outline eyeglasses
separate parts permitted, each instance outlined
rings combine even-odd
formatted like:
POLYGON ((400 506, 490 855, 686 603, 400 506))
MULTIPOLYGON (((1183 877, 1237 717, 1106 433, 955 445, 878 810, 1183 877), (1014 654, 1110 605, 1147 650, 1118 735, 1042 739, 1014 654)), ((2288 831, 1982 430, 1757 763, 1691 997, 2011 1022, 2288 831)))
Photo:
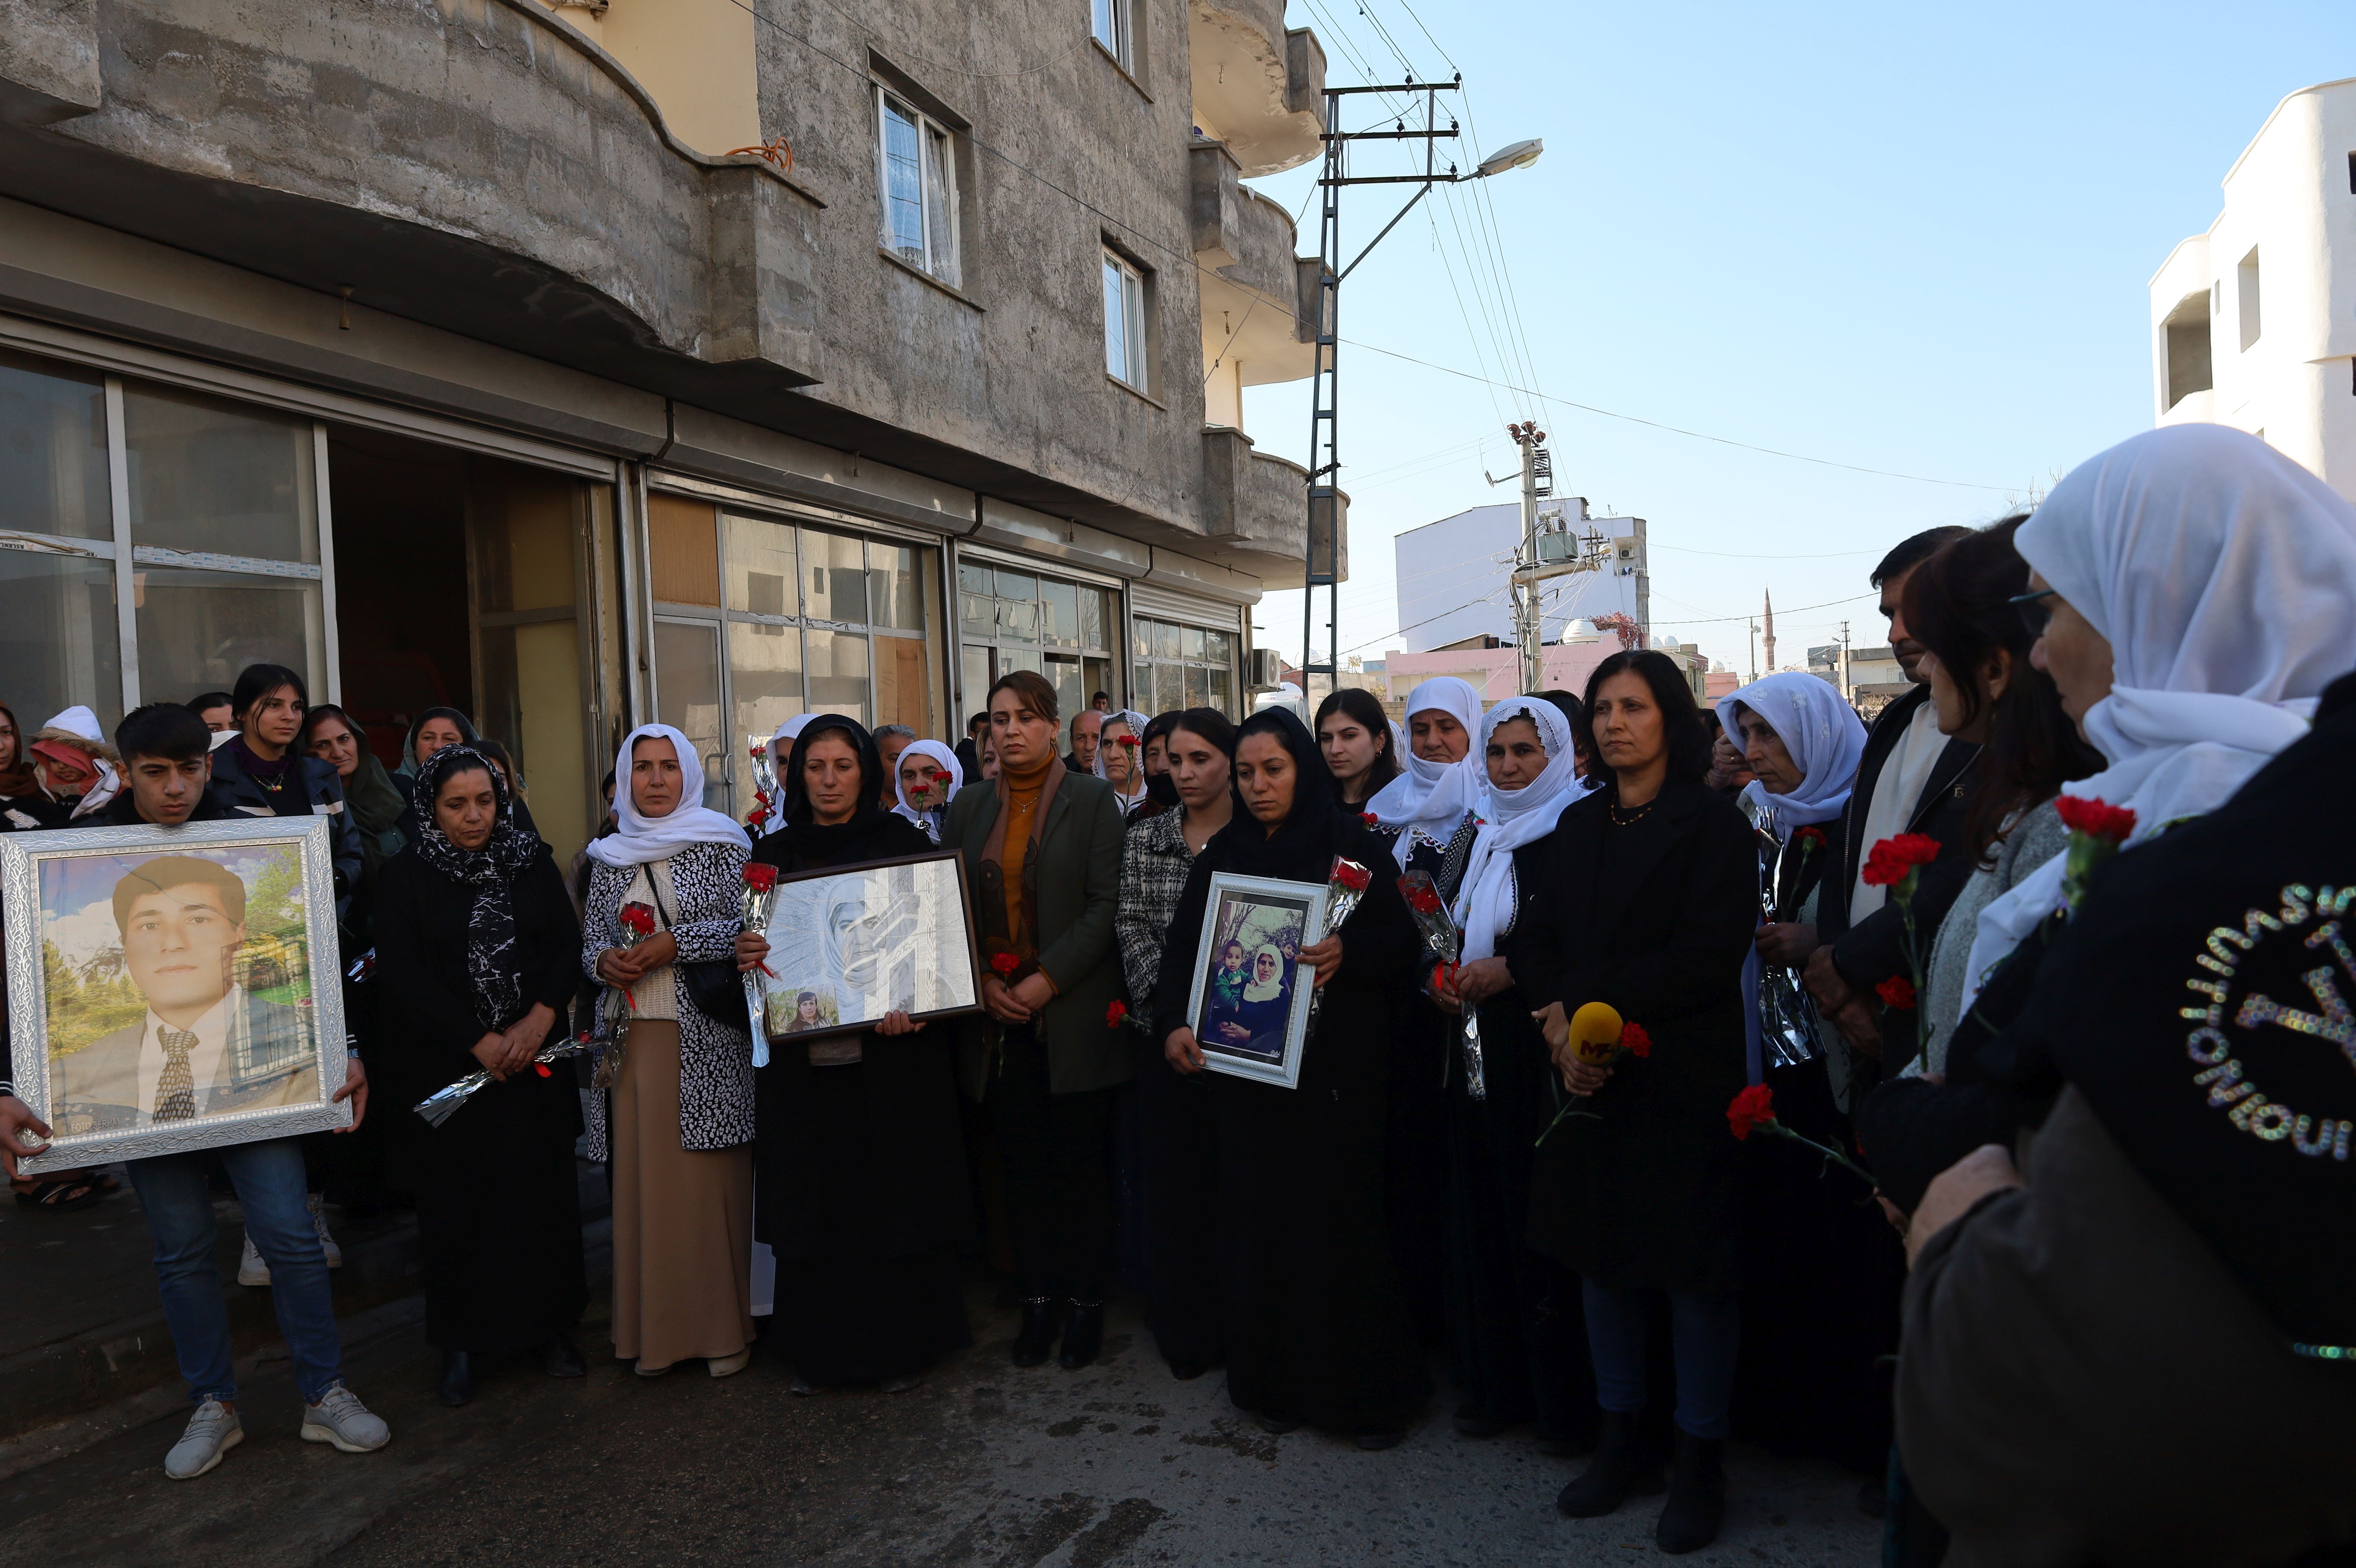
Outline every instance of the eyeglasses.
POLYGON ((2007 603, 2017 610, 2029 635, 2039 637, 2044 636, 2055 607, 2043 602, 2056 595, 2058 591, 2049 587, 2009 597, 2007 603))

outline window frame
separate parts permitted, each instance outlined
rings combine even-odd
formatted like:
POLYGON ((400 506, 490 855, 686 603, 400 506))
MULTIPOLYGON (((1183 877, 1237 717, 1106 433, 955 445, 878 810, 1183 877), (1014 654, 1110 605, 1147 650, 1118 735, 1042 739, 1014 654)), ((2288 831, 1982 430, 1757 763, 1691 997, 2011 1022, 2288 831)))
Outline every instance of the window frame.
POLYGON ((1134 41, 1135 19, 1130 0, 1090 0, 1090 37, 1126 72, 1134 77, 1136 73, 1134 41), (1112 36, 1108 37, 1105 31, 1098 31, 1099 20, 1112 36))
POLYGON ((1100 245, 1099 293, 1106 304, 1104 340, 1107 376, 1130 390, 1151 397, 1151 300, 1148 272, 1108 244, 1100 245), (1112 275, 1119 275, 1124 370, 1115 370, 1110 363, 1113 347, 1112 275))
POLYGON ((1158 698, 1147 696, 1154 688, 1156 670, 1164 667, 1225 675, 1227 698, 1223 705, 1214 693, 1208 703, 1233 719, 1242 692, 1240 669, 1242 643, 1239 632, 1233 626, 1208 624, 1160 613, 1133 611, 1130 618, 1129 652, 1132 679, 1141 703, 1159 703, 1158 698), (1184 635, 1189 632, 1223 639, 1224 659, 1185 653, 1184 635), (1179 651, 1169 656, 1151 651, 1156 629, 1167 628, 1177 634, 1179 651))
POLYGON ((956 129, 929 113, 883 81, 873 82, 879 206, 879 247, 896 260, 954 289, 963 287, 956 129), (916 137, 916 204, 921 258, 912 258, 900 248, 893 223, 891 126, 894 113, 913 125, 916 137), (925 155, 938 144, 937 164, 925 155), (935 233, 937 218, 947 234, 935 233))

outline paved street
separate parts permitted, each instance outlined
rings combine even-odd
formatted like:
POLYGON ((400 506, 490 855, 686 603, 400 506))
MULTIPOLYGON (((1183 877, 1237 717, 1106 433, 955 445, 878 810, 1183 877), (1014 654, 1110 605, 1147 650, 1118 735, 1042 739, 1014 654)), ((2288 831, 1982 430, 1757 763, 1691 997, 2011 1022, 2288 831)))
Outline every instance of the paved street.
MULTIPOLYGON (((715 1383, 692 1366, 651 1381, 597 1358, 585 1382, 558 1383, 526 1367, 500 1373, 466 1410, 438 1406, 414 1300, 380 1310, 349 1367, 350 1381, 395 1427, 394 1444, 376 1456, 347 1456, 295 1439, 296 1403, 282 1361, 244 1381, 245 1444, 207 1477, 174 1485, 158 1467, 183 1415, 152 1421, 0 1484, 0 1528, 13 1561, 56 1565, 132 1563, 428 1568, 470 1563, 741 1563, 1094 1565, 1141 1563, 1624 1563, 1649 1556, 1655 1501, 1640 1499, 1614 1519, 1574 1526, 1553 1516, 1549 1500, 1569 1469, 1518 1435, 1475 1444, 1431 1417, 1399 1449, 1371 1455, 1306 1431, 1272 1440, 1229 1407, 1216 1372, 1187 1384, 1172 1381, 1130 1313, 1117 1312, 1103 1361, 1083 1373, 1012 1370, 1003 1359, 1014 1321, 976 1295, 979 1344, 912 1393, 843 1392, 793 1398, 785 1367, 765 1356, 737 1378, 715 1383)), ((1877 1527, 1854 1511, 1855 1478, 1824 1465, 1783 1463, 1738 1448, 1728 1529, 1695 1563, 1864 1566, 1877 1561, 1877 1527)), ((584 1331, 584 1347, 603 1344, 602 1321, 584 1331)))

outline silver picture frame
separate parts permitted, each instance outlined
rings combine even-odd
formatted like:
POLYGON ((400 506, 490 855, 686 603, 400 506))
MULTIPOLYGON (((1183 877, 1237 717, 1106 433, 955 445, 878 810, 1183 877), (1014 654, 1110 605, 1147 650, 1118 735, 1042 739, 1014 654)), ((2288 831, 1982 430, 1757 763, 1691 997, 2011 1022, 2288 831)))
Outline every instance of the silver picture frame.
POLYGON ((795 873, 779 878, 764 933, 770 944, 766 974, 757 968, 747 975, 747 1002, 759 1066, 770 1049, 794 1041, 813 1042, 873 1028, 893 1010, 921 1019, 971 1013, 980 1009, 980 958, 961 854, 950 850, 795 873))
POLYGON ((1309 1029, 1314 970, 1292 955, 1323 939, 1330 885, 1217 872, 1211 877, 1188 997, 1187 1019, 1209 1070, 1285 1089, 1297 1087, 1309 1029), (1228 951, 1240 948, 1239 964, 1228 951))
POLYGON ((352 1105, 331 1098, 346 1081, 346 1035, 332 861, 327 821, 311 816, 0 834, 0 867, 12 1065, 16 1097, 56 1135, 43 1153, 20 1155, 19 1169, 30 1175, 350 1126, 352 1105), (159 1038, 166 1029, 194 1033, 187 1114, 156 1117, 157 1102, 171 1097, 159 1038))

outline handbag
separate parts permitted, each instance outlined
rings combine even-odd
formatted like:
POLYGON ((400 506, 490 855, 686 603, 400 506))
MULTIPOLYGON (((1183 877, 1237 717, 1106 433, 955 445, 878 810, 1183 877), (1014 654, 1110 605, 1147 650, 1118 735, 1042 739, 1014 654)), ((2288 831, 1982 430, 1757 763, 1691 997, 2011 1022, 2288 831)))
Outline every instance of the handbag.
MULTIPOLYGON (((721 959, 675 962, 674 966, 680 983, 695 1010, 717 1021, 727 1021, 733 1009, 744 1006, 743 981, 733 956, 721 959)), ((650 869, 648 880, 666 929, 676 929, 670 912, 664 908, 659 881, 650 869)))

